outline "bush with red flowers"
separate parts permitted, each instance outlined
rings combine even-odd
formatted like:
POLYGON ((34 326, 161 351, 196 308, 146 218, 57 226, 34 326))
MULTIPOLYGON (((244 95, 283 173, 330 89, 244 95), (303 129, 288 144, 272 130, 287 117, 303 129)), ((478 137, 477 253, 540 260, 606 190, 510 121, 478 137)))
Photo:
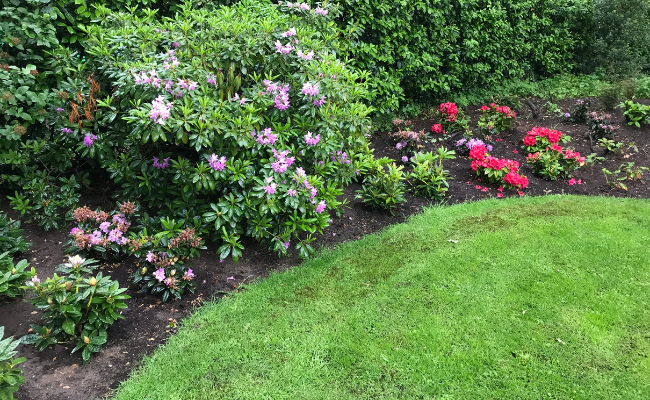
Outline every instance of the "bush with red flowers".
POLYGON ((455 103, 448 102, 446 103, 441 103, 439 109, 439 115, 440 123, 432 125, 432 132, 437 133, 453 133, 467 130, 469 123, 469 117, 465 116, 463 112, 458 109, 455 103))
POLYGON ((528 179, 523 175, 519 175, 519 162, 508 159, 500 159, 490 156, 487 149, 484 145, 477 145, 472 148, 470 152, 470 158, 472 161, 471 167, 477 173, 478 177, 489 182, 502 184, 506 187, 517 189, 525 189, 528 185, 528 179))
POLYGON ((558 143, 568 143, 572 139, 568 136, 558 131, 542 127, 534 127, 528 133, 523 142, 528 152, 527 162, 532 166, 534 173, 544 178, 551 180, 555 180, 559 177, 570 177, 573 172, 585 163, 585 157, 581 157, 580 153, 576 152, 571 149, 564 150, 558 143))
POLYGON ((492 102, 490 106, 484 105, 481 108, 482 114, 477 124, 479 133, 485 137, 497 135, 512 128, 512 125, 516 117, 516 113, 506 106, 500 106, 492 102))

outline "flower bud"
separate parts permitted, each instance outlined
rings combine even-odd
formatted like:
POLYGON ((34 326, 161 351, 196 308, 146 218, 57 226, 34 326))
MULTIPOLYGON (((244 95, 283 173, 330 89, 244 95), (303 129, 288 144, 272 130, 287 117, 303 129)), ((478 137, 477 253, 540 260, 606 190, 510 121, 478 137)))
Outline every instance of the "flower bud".
POLYGON ((13 275, 15 275, 17 271, 15 268, 12 268, 11 273, 13 275))
POLYGON ((50 328, 46 328, 46 332, 44 336, 46 338, 48 338, 52 330, 50 328))
POLYGON ((90 277, 89 284, 90 286, 94 286, 98 283, 97 282, 96 278, 92 277, 91 279, 90 277))
POLYGON ((62 299, 61 303, 65 303, 67 299, 64 295, 64 297, 62 299))
POLYGON ((84 336, 83 340, 85 344, 89 344, 90 342, 90 340, 88 336, 84 336))
POLYGON ((70 281, 69 281, 65 283, 65 287, 67 291, 71 291, 70 290, 72 286, 72 282, 70 281))
POLYGON ((53 302, 52 298, 48 298, 47 301, 48 304, 51 305, 53 304, 53 302))
POLYGON ((148 270, 146 267, 143 267, 140 272, 141 272, 142 275, 145 275, 148 270))

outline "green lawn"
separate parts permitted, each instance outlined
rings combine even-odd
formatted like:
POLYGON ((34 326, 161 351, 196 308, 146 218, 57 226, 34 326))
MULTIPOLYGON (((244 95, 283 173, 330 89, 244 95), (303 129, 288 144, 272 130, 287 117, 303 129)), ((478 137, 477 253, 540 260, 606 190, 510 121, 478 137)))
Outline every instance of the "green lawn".
POLYGON ((115 394, 116 399, 479 399, 650 399, 650 202, 625 199, 551 196, 543 198, 491 200, 429 210, 407 223, 326 252, 296 268, 248 286, 248 290, 203 307, 184 321, 184 327, 150 358, 115 394))

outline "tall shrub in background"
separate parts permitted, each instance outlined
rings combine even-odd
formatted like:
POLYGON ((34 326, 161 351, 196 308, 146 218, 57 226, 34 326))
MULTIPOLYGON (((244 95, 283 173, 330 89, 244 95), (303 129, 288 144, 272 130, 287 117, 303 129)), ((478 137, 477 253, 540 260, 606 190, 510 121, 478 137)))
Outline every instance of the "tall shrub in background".
POLYGON ((101 26, 90 30, 88 53, 99 69, 109 95, 97 101, 99 109, 93 123, 83 124, 84 155, 98 162, 122 188, 117 197, 137 199, 152 209, 189 220, 201 215, 216 238, 222 240, 221 256, 239 256, 243 247, 240 241, 244 235, 266 243, 281 256, 294 242, 303 257, 311 251, 312 233, 328 225, 328 210, 335 210, 342 204, 336 200, 342 186, 357 176, 361 155, 368 151, 364 135, 369 129, 369 108, 361 102, 367 93, 364 84, 367 74, 358 72, 336 58, 338 30, 331 20, 334 11, 319 7, 274 5, 263 2, 246 0, 234 7, 214 10, 195 9, 189 1, 175 17, 156 20, 152 11, 139 15, 120 13, 109 15, 101 26))

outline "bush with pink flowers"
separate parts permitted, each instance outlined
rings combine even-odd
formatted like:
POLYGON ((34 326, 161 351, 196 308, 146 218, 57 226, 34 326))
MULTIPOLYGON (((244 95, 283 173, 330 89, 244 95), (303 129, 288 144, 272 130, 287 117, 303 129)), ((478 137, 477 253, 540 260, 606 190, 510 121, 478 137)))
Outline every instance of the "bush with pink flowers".
POLYGON ((555 180, 559 177, 570 177, 572 173, 585 163, 585 158, 578 153, 569 148, 564 149, 557 143, 568 143, 572 139, 568 136, 558 131, 542 127, 534 127, 528 133, 523 142, 528 154, 527 161, 532 167, 535 174, 550 180, 555 180))
POLYGON ((336 212, 342 203, 335 199, 362 169, 359 155, 366 152, 371 109, 364 104, 367 73, 350 68, 339 58, 338 31, 331 21, 336 14, 321 7, 311 8, 245 0, 232 7, 213 10, 195 9, 187 2, 175 17, 158 20, 147 14, 114 13, 106 17, 99 28, 90 30, 88 50, 102 67, 101 78, 113 87, 102 101, 95 121, 102 126, 86 153, 105 169, 121 188, 117 198, 136 200, 161 216, 187 220, 198 218, 214 239, 221 242, 220 257, 232 256, 235 260, 241 255, 243 235, 264 243, 272 250, 284 256, 292 245, 305 257, 311 252, 312 235, 329 225, 329 211, 336 212))
POLYGON ((495 136, 512 128, 514 122, 517 114, 507 106, 502 106, 492 103, 488 106, 484 104, 481 108, 482 113, 477 123, 478 133, 485 137, 495 136))
POLYGON ((499 159, 489 155, 487 148, 483 145, 476 145, 470 151, 471 166, 472 170, 476 172, 479 178, 487 182, 503 184, 505 187, 515 189, 525 189, 528 185, 528 179, 523 175, 519 175, 519 162, 508 159, 499 159))

